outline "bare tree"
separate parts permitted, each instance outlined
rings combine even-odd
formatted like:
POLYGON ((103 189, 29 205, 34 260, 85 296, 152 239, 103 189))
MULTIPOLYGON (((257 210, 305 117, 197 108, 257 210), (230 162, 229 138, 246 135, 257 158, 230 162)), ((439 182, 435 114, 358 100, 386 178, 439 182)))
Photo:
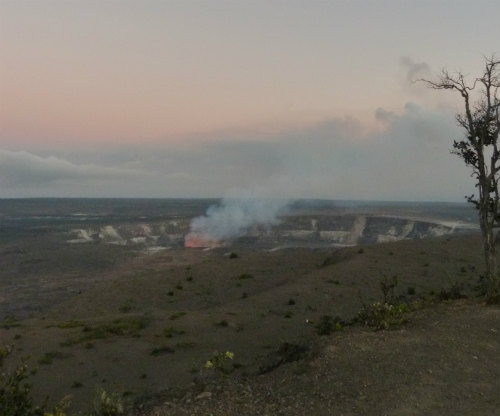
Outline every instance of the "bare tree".
POLYGON ((467 82, 463 73, 451 74, 444 69, 438 81, 422 80, 431 88, 439 90, 451 90, 459 93, 463 99, 464 107, 464 112, 457 115, 457 122, 465 131, 465 137, 459 141, 454 141, 452 153, 458 155, 472 170, 472 176, 476 181, 477 194, 465 197, 478 208, 480 227, 482 234, 486 272, 486 293, 489 299, 498 299, 499 293, 499 266, 495 241, 495 229, 500 227, 500 197, 499 193, 500 155, 498 140, 500 128, 499 110, 500 104, 499 96, 500 80, 500 61, 493 58, 485 59, 484 72, 480 78, 476 78, 471 84, 467 82))

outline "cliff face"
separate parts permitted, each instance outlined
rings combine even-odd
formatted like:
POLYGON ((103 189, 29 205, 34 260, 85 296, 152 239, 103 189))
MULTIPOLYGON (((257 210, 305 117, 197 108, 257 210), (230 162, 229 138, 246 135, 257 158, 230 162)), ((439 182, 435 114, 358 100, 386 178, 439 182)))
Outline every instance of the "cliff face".
MULTIPOLYGON (((221 245, 254 245, 258 247, 272 247, 277 245, 304 246, 344 246, 380 243, 409 239, 421 238, 476 231, 478 226, 471 223, 377 215, 297 215, 283 216, 279 224, 274 226, 254 226, 247 230, 245 235, 230 241, 223 241, 221 245)), ((144 223, 128 223, 109 225, 85 229, 72 229, 68 243, 99 243, 142 247, 147 251, 155 251, 163 248, 183 246, 185 236, 189 231, 189 219, 171 221, 144 223)))
POLYGON ((283 243, 294 243, 307 242, 319 244, 338 245, 350 245, 379 243, 410 239, 441 236, 450 234, 472 232, 477 231, 478 227, 474 224, 469 223, 398 217, 370 215, 339 215, 337 216, 286 218, 271 234, 277 240, 283 243))

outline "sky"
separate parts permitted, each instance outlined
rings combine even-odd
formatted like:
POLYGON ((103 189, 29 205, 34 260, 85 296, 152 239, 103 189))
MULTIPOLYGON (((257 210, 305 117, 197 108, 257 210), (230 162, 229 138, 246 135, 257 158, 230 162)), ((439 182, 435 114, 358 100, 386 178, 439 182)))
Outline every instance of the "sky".
POLYGON ((450 152, 453 141, 463 138, 454 116, 462 110, 461 98, 447 91, 432 91, 414 80, 421 78, 435 79, 443 68, 468 74, 471 80, 482 73, 485 57, 500 56, 500 3, 496 0, 250 0, 157 0, 0 0, 0 198, 37 197, 219 197, 237 195, 261 197, 413 201, 462 201, 475 190, 468 168, 450 152))

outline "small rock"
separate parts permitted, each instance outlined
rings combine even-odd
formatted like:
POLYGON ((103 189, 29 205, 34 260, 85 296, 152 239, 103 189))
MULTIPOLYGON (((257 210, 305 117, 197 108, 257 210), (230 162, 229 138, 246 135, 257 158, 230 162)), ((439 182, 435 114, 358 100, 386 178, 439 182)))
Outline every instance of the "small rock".
POLYGON ((210 399, 212 397, 212 393, 207 391, 205 391, 196 396, 195 400, 210 399))

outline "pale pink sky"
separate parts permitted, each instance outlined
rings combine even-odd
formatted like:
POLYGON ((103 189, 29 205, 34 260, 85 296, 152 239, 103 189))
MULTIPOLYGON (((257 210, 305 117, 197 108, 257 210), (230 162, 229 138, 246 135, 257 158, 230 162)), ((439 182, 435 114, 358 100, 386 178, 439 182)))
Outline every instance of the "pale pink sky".
MULTIPOLYGON (((481 70, 484 55, 498 54, 500 39, 499 21, 500 7, 497 1, 477 0, 308 1, 304 0, 123 1, 0 0, 0 148, 12 152, 24 151, 42 158, 56 156, 72 163, 107 164, 112 162, 71 154, 71 149, 99 150, 146 145, 163 149, 182 145, 185 149, 192 143, 243 140, 257 142, 292 136, 331 119, 353 118, 361 124, 361 129, 375 134, 387 127, 375 119, 375 109, 380 108, 404 116, 406 103, 413 102, 436 111, 453 109, 453 97, 433 94, 409 83, 406 75, 417 69, 416 75, 429 76, 444 66, 476 74, 481 70)), ((216 193, 224 192, 221 188, 199 185, 216 193)))

